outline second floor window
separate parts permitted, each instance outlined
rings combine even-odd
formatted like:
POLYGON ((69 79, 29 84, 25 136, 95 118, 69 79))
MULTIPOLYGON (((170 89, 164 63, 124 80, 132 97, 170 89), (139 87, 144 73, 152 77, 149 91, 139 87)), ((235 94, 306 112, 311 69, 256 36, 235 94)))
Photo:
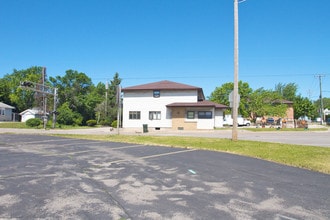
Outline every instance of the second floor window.
POLYGON ((160 90, 153 90, 153 97, 155 98, 159 98, 160 96, 160 90))

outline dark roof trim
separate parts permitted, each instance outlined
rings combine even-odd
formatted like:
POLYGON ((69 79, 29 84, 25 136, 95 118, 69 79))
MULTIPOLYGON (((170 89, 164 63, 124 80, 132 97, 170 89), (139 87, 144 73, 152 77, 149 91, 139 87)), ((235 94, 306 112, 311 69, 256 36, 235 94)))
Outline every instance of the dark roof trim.
POLYGON ((193 102, 182 102, 172 103, 165 106, 170 107, 212 107, 220 109, 225 109, 229 108, 228 106, 216 103, 210 101, 204 100, 205 101, 193 102))

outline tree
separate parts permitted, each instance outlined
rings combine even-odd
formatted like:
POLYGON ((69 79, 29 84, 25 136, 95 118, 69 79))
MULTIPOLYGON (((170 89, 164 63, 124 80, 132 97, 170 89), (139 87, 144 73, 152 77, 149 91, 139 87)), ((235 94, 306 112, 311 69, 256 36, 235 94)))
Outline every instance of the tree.
POLYGON ((117 103, 118 105, 117 98, 117 87, 120 86, 122 80, 123 79, 119 78, 119 74, 116 72, 113 78, 110 83, 109 90, 109 110, 109 114, 108 116, 110 120, 110 122, 112 122, 117 119, 117 114, 118 108, 117 103))
MULTIPOLYGON (((240 97, 240 101, 238 111, 243 117, 249 117, 249 108, 248 103, 249 97, 253 90, 250 88, 248 83, 247 82, 239 81, 238 90, 240 97)), ((231 82, 229 82, 224 84, 220 87, 217 87, 211 94, 209 98, 211 101, 229 106, 230 106, 229 99, 229 95, 233 90, 234 84, 231 82)))
POLYGON ((104 95, 106 93, 107 93, 106 98, 107 96, 107 100, 104 99, 104 101, 99 103, 96 107, 95 109, 97 116, 103 124, 111 125, 112 122, 117 119, 117 113, 118 109, 117 102, 117 86, 119 86, 121 82, 121 79, 119 78, 119 74, 116 72, 112 80, 111 80, 107 90, 105 89, 105 85, 99 83, 98 87, 98 91, 102 91, 104 95))
POLYGON ((59 124, 68 125, 81 125, 83 120, 83 117, 77 112, 75 112, 69 107, 69 103, 68 102, 64 102, 58 109, 59 114, 57 117, 57 121, 59 124))
POLYGON ((8 78, 1 78, 0 81, 0 101, 10 105, 14 105, 13 104, 11 101, 9 95, 10 97, 11 90, 9 84, 10 86, 10 80, 9 82, 8 78))
POLYGON ((1 92, 0 99, 10 105, 15 106, 17 112, 20 112, 29 108, 35 107, 40 105, 40 103, 37 103, 35 97, 36 92, 24 89, 19 87, 21 82, 28 81, 32 82, 39 83, 42 76, 42 67, 35 66, 24 70, 18 70, 14 69, 12 74, 6 74, 0 81, 0 90, 1 92))
POLYGON ((314 105, 313 104, 308 98, 304 98, 300 96, 297 96, 293 104, 294 110, 294 118, 297 119, 302 116, 307 116, 314 119, 316 116, 316 112, 317 112, 314 105))
POLYGON ((97 102, 97 97, 90 96, 93 90, 93 84, 91 80, 87 75, 83 73, 79 73, 78 71, 71 70, 67 70, 66 73, 63 77, 59 76, 54 77, 50 77, 50 80, 53 86, 54 87, 58 88, 58 92, 59 106, 60 106, 66 103, 67 107, 72 110, 72 112, 78 113, 83 117, 82 123, 84 124, 87 120, 95 118, 94 110, 97 102))
POLYGON ((256 119, 256 117, 269 116, 273 116, 284 117, 286 113, 287 107, 285 104, 282 104, 282 96, 277 92, 275 92, 271 90, 266 90, 262 88, 255 90, 250 96, 249 104, 249 108, 251 115, 253 119, 256 119))
POLYGON ((284 83, 279 83, 275 85, 275 92, 277 92, 283 99, 291 101, 294 101, 296 97, 297 89, 298 91, 298 86, 294 83, 282 84, 284 83))

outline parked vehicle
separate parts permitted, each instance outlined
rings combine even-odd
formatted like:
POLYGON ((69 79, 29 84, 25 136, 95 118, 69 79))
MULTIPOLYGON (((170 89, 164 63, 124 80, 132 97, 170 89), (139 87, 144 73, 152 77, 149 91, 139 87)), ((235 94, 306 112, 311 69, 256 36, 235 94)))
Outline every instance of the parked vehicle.
POLYGON ((274 125, 275 123, 275 122, 274 118, 267 118, 266 123, 269 125, 274 125))
MULTIPOLYGON (((244 119, 243 117, 239 116, 237 118, 238 126, 250 126, 251 124, 250 120, 244 119)), ((232 126, 233 124, 233 120, 231 116, 230 115, 226 115, 224 118, 224 123, 222 124, 232 126)))

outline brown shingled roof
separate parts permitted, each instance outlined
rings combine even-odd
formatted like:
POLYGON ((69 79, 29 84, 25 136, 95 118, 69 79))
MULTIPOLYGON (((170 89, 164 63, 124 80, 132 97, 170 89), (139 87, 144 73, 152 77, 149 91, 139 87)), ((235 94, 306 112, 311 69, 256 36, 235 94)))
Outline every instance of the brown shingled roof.
POLYGON ((154 89, 163 90, 174 90, 172 89, 179 90, 201 90, 201 88, 184 84, 174 82, 165 80, 162 81, 151 83, 134 86, 123 88, 122 91, 142 90, 156 90, 154 89))
POLYGON ((225 108, 229 108, 228 106, 216 103, 206 100, 202 101, 196 102, 182 102, 172 103, 165 106, 170 107, 211 107, 225 109, 225 108))
POLYGON ((189 85, 180 83, 178 83, 166 80, 162 80, 164 81, 159 81, 157 82, 139 85, 135 86, 127 87, 122 89, 123 92, 127 91, 146 90, 197 90, 198 92, 198 99, 200 100, 204 100, 205 98, 202 88, 189 85))

